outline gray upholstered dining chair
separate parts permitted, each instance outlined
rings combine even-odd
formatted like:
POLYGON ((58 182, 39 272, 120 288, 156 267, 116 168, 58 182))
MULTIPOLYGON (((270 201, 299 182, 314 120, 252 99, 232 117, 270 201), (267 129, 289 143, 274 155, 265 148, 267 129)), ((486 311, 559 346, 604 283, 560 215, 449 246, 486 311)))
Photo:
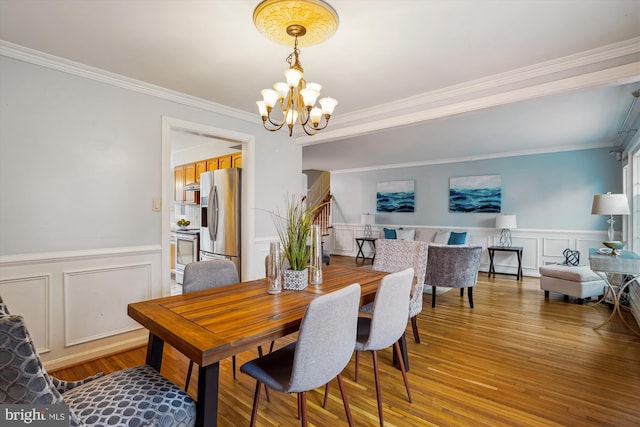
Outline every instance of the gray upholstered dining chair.
POLYGON ((7 404, 66 404, 69 408, 69 426, 79 426, 130 425, 191 427, 195 425, 196 409, 194 401, 183 391, 148 365, 141 365, 104 375, 100 373, 78 381, 63 381, 49 375, 44 368, 22 316, 10 314, 4 302, 0 299, 0 406, 7 404))
POLYGON ((355 347, 359 303, 360 299, 360 284, 352 284, 342 289, 318 297, 311 301, 302 320, 297 341, 266 355, 243 364, 240 371, 256 379, 256 385, 250 426, 255 426, 259 401, 259 390, 262 383, 271 388, 284 393, 298 393, 298 412, 303 426, 307 426, 306 392, 326 384, 336 377, 341 391, 346 414, 350 427, 353 423, 341 374, 350 359, 355 347))
POLYGON ((482 247, 478 246, 429 246, 428 259, 425 280, 425 284, 432 287, 432 307, 436 306, 436 287, 460 288, 460 296, 464 296, 464 289, 467 288, 468 298, 470 307, 474 308, 473 297, 473 288, 477 282, 477 278, 481 257, 482 247))
MULTIPOLYGON (((411 291, 411 295, 409 304, 408 315, 411 320, 413 335, 416 343, 420 343, 420 339, 417 321, 417 315, 422 311, 423 303, 423 290, 427 265, 427 259, 429 246, 427 242, 389 239, 378 239, 376 242, 376 254, 372 268, 374 270, 393 273, 409 268, 413 268, 416 280, 411 291)), ((371 314, 373 309, 372 302, 360 308, 362 312, 371 314)))
POLYGON ((409 296, 414 275, 413 267, 387 275, 382 279, 377 291, 373 305, 373 312, 371 317, 358 317, 358 323, 356 344, 355 381, 357 381, 359 352, 368 351, 372 353, 380 425, 383 426, 383 415, 382 400, 378 366, 377 351, 393 345, 401 370, 409 402, 412 402, 408 380, 398 341, 405 332, 407 321, 406 313, 409 305, 409 296))
MULTIPOLYGON (((214 260, 200 261, 189 263, 185 268, 182 289, 183 294, 239 283, 239 277, 234 263, 227 259, 216 259, 214 260)), ((190 360, 187 376, 185 382, 185 391, 188 391, 194 362, 190 360)), ((234 380, 236 376, 236 357, 232 355, 233 375, 234 380)))

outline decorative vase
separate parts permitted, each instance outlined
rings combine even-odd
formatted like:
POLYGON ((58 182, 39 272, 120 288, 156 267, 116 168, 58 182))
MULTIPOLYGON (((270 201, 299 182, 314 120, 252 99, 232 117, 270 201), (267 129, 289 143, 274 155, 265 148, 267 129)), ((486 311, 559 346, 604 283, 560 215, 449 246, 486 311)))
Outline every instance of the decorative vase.
POLYGON ((288 269, 284 271, 284 284, 282 288, 292 290, 301 290, 305 289, 308 285, 308 269, 306 268, 302 270, 296 270, 288 269))
POLYGON ((321 231, 319 225, 311 225, 311 242, 310 273, 310 283, 314 285, 319 285, 323 283, 322 272, 322 250, 321 231))
POLYGON ((270 251, 268 256, 267 269, 267 277, 269 285, 268 292, 270 294, 277 294, 282 292, 282 274, 281 270, 282 262, 282 252, 280 248, 280 244, 277 242, 272 242, 270 245, 270 251))

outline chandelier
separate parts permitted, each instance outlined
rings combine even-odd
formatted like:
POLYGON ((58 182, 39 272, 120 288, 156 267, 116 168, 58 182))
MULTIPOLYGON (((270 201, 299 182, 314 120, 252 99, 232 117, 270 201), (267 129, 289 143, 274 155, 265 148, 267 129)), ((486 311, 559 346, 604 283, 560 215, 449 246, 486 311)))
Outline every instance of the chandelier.
POLYGON ((294 51, 285 59, 289 66, 284 73, 285 81, 275 83, 272 89, 261 90, 263 100, 256 102, 265 129, 272 131, 280 130, 286 123, 291 138, 295 124, 299 124, 307 135, 315 135, 317 131, 325 129, 338 101, 329 97, 319 98, 322 87, 319 83, 307 83, 304 78, 304 72, 299 59, 300 51, 298 47, 299 43, 307 45, 318 43, 332 35, 337 29, 337 14, 329 5, 319 0, 267 0, 258 5, 254 13, 254 22, 257 28, 270 39, 283 43, 294 38, 294 51))

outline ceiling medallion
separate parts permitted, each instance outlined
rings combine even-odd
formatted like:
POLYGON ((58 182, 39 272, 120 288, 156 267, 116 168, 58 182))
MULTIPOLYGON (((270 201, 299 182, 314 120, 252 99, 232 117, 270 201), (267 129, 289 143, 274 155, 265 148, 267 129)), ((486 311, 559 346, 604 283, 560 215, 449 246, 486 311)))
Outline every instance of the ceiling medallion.
POLYGON ((266 0, 259 4, 254 11, 253 18, 255 27, 267 38, 278 43, 290 46, 291 38, 286 29, 293 25, 301 26, 306 29, 306 35, 298 41, 300 46, 310 46, 323 42, 335 33, 339 22, 337 13, 330 5, 320 0, 266 0))

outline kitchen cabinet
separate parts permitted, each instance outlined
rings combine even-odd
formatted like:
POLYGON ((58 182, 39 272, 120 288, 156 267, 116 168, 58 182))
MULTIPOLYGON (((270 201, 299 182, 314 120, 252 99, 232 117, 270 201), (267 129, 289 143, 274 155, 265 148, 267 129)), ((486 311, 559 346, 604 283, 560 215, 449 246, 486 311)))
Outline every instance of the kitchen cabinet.
POLYGON ((208 171, 207 166, 207 162, 208 161, 204 160, 195 163, 196 174, 195 175, 195 182, 199 183, 201 173, 208 171))
POLYGON ((170 269, 175 272, 176 267, 175 263, 176 259, 175 255, 176 253, 176 238, 175 233, 171 233, 170 246, 170 258, 171 256, 170 263, 170 269))
POLYGON ((178 166, 174 168, 174 201, 179 202, 184 202, 185 193, 183 189, 184 185, 184 176, 185 170, 184 166, 178 166))
POLYGON ((185 191, 184 186, 188 184, 199 183, 200 174, 206 171, 235 167, 242 168, 242 151, 232 154, 203 160, 193 163, 176 166, 174 169, 174 201, 180 203, 194 203, 198 204, 200 195, 198 191, 185 191))
MULTIPOLYGON (((192 164, 188 164, 184 166, 184 185, 196 183, 196 164, 194 163, 192 164)), ((184 191, 184 199, 183 199, 185 203, 195 203, 195 191, 184 191)))
POLYGON ((232 155, 232 167, 237 168, 242 168, 242 152, 239 152, 232 155))
POLYGON ((224 169, 233 167, 232 166, 232 156, 230 155, 226 155, 228 156, 224 156, 218 157, 219 162, 218 167, 220 169, 224 169))
POLYGON ((216 170, 218 169, 218 165, 219 163, 218 158, 214 158, 206 160, 206 169, 207 171, 216 170))

